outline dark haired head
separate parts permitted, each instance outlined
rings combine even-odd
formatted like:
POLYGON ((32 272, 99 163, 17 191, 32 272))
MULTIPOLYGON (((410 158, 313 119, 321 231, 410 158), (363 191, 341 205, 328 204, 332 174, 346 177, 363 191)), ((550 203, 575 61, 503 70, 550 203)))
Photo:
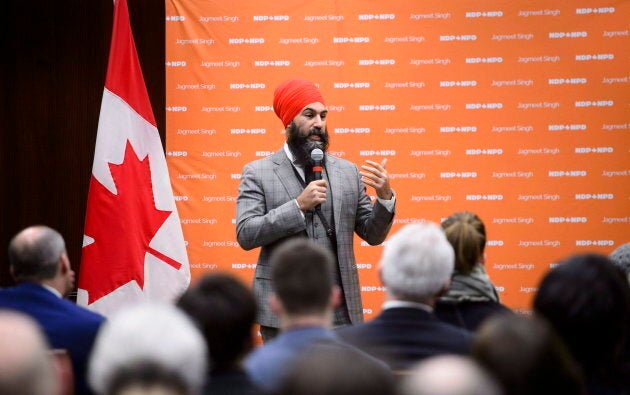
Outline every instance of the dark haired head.
POLYGON ((221 371, 234 369, 245 354, 252 349, 252 329, 256 314, 256 303, 251 291, 238 280, 226 274, 214 274, 205 276, 183 294, 177 305, 190 316, 200 328, 208 344, 212 370, 221 371))
POLYGON ((492 374, 501 383, 505 394, 516 395, 554 395, 558 394, 571 395, 580 395, 584 393, 584 385, 576 364, 564 344, 549 324, 544 319, 523 317, 516 315, 495 315, 484 321, 474 336, 472 351, 473 357, 492 374))
POLYGON ((334 345, 328 345, 324 343, 309 347, 294 363, 282 384, 278 395, 344 395, 348 394, 373 395, 396 395, 394 376, 385 365, 353 348, 334 345))
POLYGON ((624 344, 628 339, 630 312, 630 288, 626 279, 619 269, 603 255, 595 254, 580 254, 569 257, 548 273, 543 279, 534 300, 534 309, 537 314, 547 319, 565 342, 576 360, 580 364, 587 376, 611 373, 618 366, 623 355, 624 344))
POLYGON ((271 256, 272 271, 271 275, 274 292, 288 314, 296 315, 318 313, 324 312, 328 307, 333 285, 333 278, 334 257, 329 250, 304 237, 299 239, 292 239, 279 246, 271 256))

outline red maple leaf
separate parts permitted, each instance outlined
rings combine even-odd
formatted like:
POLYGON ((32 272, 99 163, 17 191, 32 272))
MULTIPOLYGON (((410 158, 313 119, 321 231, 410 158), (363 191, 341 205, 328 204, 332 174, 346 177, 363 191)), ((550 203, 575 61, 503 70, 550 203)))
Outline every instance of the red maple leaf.
POLYGON ((92 176, 88 198, 86 218, 85 234, 93 238, 94 242, 83 248, 79 283, 79 287, 88 291, 88 305, 134 279, 143 290, 144 284, 144 262, 146 252, 150 253, 178 270, 182 265, 148 246, 154 236, 172 211, 157 210, 154 201, 148 155, 141 161, 130 144, 127 140, 123 163, 119 165, 108 163, 118 194, 113 194, 92 176))

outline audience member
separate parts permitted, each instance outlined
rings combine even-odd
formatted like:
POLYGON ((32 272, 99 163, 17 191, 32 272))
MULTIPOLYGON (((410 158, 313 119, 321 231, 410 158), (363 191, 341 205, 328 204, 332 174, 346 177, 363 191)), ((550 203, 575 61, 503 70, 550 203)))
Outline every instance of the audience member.
MULTIPOLYGON (((630 243, 625 243, 618 247, 609 255, 609 259, 618 267, 622 270, 630 285, 630 243)), ((630 335, 627 335, 625 343, 621 365, 623 374, 630 374, 630 335)))
POLYGON ((435 307, 435 314, 442 320, 474 332, 481 322, 489 316, 498 313, 511 313, 510 309, 499 303, 499 297, 484 268, 486 237, 485 225, 477 215, 469 212, 458 212, 445 219, 441 225, 455 252, 455 268, 451 278, 451 283, 447 293, 439 298, 435 307))
POLYGON ((366 357, 356 349, 332 347, 320 344, 310 347, 297 359, 277 393, 279 395, 396 395, 396 387, 393 374, 386 366, 366 357))
MULTIPOLYGON (((333 322, 333 311, 339 302, 340 290, 334 283, 334 272, 335 258, 327 248, 305 238, 288 240, 278 247, 271 256, 271 283, 274 291, 270 297, 271 310, 279 316, 281 333, 276 337, 251 353, 246 360, 245 368, 255 384, 269 392, 276 392, 298 356, 310 346, 317 344, 324 344, 328 347, 343 349, 350 346, 343 344, 330 329, 333 322)), ((365 358, 371 358, 362 353, 357 353, 365 358)))
POLYGON ((0 394, 13 395, 54 395, 58 393, 59 384, 55 375, 52 361, 48 355, 48 345, 38 324, 30 317, 21 313, 5 310, 0 310, 0 363, 0 394))
POLYGON ((627 343, 630 332, 630 287, 621 270, 603 255, 590 253, 573 255, 548 272, 542 281, 534 300, 534 309, 536 314, 547 319, 564 341, 583 372, 590 394, 628 394, 630 390, 630 372, 624 370, 628 365, 627 343))
POLYGON ((625 243, 616 248, 609 256, 609 259, 622 270, 625 274, 630 283, 630 243, 625 243))
POLYGON ((502 393, 499 386, 491 375, 490 375, 473 360, 469 357, 454 355, 441 355, 428 358, 416 365, 409 374, 403 379, 401 391, 401 395, 501 395, 502 393))
POLYGON ((585 390, 578 368, 565 346, 547 322, 541 319, 524 317, 516 315, 497 315, 489 318, 481 325, 475 336, 473 343, 473 357, 492 374, 496 377, 502 386, 505 394, 514 395, 583 395, 585 390))
POLYGON ((11 273, 18 285, 11 288, 0 290, 0 308, 10 308, 27 314, 36 320, 42 328, 51 347, 68 351, 72 362, 73 374, 75 378, 75 390, 77 395, 90 393, 86 383, 86 365, 97 331, 105 318, 62 298, 74 287, 75 274, 70 265, 62 235, 47 226, 34 226, 25 229, 16 235, 11 241, 8 249, 10 269, 11 273))
POLYGON ((379 268, 380 277, 387 290, 383 311, 372 321, 352 327, 341 328, 338 333, 343 340, 388 363, 393 370, 407 370, 413 364, 427 357, 442 354, 468 354, 471 341, 470 332, 439 320, 432 312, 436 300, 448 287, 454 263, 454 252, 440 227, 432 223, 408 225, 391 237, 384 249, 379 268))
POLYGON ((167 305, 139 304, 123 310, 106 323, 99 333, 90 359, 88 376, 89 382, 95 392, 102 395, 121 395, 131 390, 147 392, 154 389, 159 389, 170 394, 193 395, 200 391, 206 379, 207 371, 207 349, 203 337, 192 321, 182 312, 173 306, 167 305))
POLYGON ((213 274, 204 277, 181 296, 178 305, 198 324, 208 344, 211 370, 210 379, 206 386, 205 393, 210 394, 229 394, 233 395, 260 394, 260 390, 255 387, 243 370, 241 365, 242 359, 253 349, 253 329, 256 313, 256 303, 252 292, 235 278, 225 274, 213 274))

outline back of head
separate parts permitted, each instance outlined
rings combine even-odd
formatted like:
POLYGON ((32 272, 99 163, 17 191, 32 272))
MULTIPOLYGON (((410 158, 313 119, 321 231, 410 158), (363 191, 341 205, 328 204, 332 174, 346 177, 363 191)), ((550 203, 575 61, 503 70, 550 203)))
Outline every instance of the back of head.
POLYGON ((291 239, 279 246, 271 256, 272 273, 271 274, 274 293, 282 304, 285 311, 290 315, 317 314, 325 312, 328 307, 333 285, 335 259, 331 252, 326 248, 317 244, 306 238, 291 239))
POLYGON ((252 292, 235 278, 226 274, 216 274, 205 276, 183 294, 178 303, 179 307, 184 311, 195 321, 202 331, 208 345, 213 371, 221 371, 234 369, 238 364, 240 360, 253 346, 252 330, 256 314, 256 303, 252 292))
MULTIPOLYGON (((206 379, 206 345, 202 335, 186 315, 173 306, 169 305, 140 304, 129 307, 115 315, 100 328, 90 359, 88 376, 89 382, 95 392, 102 394, 110 394, 113 384, 117 382, 119 376, 135 370, 138 366, 147 365, 157 367, 173 377, 178 377, 190 395, 200 389, 206 379)), ((127 383, 134 383, 132 379, 127 383)))
POLYGON ((8 311, 0 311, 0 361, 0 394, 31 395, 44 395, 55 393, 59 385, 51 359, 47 353, 48 346, 41 331, 36 322, 29 317, 20 313, 8 311))
POLYGON ((438 295, 450 278, 453 269, 454 253, 441 228, 433 223, 407 225, 391 237, 384 248, 380 263, 382 279, 387 288, 389 294, 398 299, 422 302, 430 301, 438 295))
POLYGON ((395 382, 391 371, 384 365, 353 348, 335 345, 320 344, 309 348, 293 365, 289 374, 284 380, 278 393, 280 395, 395 395, 395 382))
POLYGON ((623 271, 626 275, 630 282, 630 243, 624 243, 618 247, 609 255, 609 259, 623 271))
POLYGON ((10 242, 8 250, 9 262, 11 266, 13 275, 17 282, 29 281, 30 282, 37 282, 48 279, 52 279, 56 274, 60 257, 66 250, 64 241, 62 237, 57 231, 45 226, 34 226, 25 229, 18 233, 10 242))
POLYGON ((473 360, 467 357, 452 355, 445 355, 432 357, 422 361, 412 369, 409 375, 404 378, 402 385, 401 395, 501 395, 501 391, 499 386, 490 375, 473 360))
POLYGON ((515 395, 554 394, 579 395, 583 393, 583 385, 576 366, 567 349, 548 323, 543 320, 512 315, 497 315, 491 317, 483 323, 475 335, 473 343, 473 357, 500 381, 506 394, 515 395))
POLYGON ((469 212, 458 212, 448 217, 441 225, 445 232, 447 238, 453 247, 455 254, 455 269, 462 274, 468 274, 483 256, 486 242, 486 235, 485 226, 478 216, 469 212))
POLYGON ((541 283, 534 299, 534 311, 547 319, 565 342, 576 360, 582 367, 587 375, 597 372, 612 371, 619 364, 624 344, 628 339, 630 312, 630 288, 621 271, 604 256, 597 254, 578 254, 570 257, 546 274, 541 283))

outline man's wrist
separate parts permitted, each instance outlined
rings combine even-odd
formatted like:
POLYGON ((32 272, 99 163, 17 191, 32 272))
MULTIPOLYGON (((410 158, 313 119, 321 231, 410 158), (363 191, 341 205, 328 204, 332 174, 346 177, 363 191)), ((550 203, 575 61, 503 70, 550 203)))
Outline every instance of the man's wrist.
POLYGON ((390 190, 389 193, 389 197, 381 197, 377 195, 377 199, 378 198, 384 201, 389 201, 393 199, 394 198, 394 194, 393 190, 390 190))
POLYGON ((296 199, 294 199, 297 206, 300 211, 300 213, 303 219, 304 218, 305 218, 304 210, 302 208, 298 200, 296 199))
POLYGON ((395 202, 396 198, 394 191, 392 189, 392 195, 390 199, 383 199, 377 196, 377 199, 381 205, 382 204, 385 207, 387 211, 392 212, 394 211, 395 202))

